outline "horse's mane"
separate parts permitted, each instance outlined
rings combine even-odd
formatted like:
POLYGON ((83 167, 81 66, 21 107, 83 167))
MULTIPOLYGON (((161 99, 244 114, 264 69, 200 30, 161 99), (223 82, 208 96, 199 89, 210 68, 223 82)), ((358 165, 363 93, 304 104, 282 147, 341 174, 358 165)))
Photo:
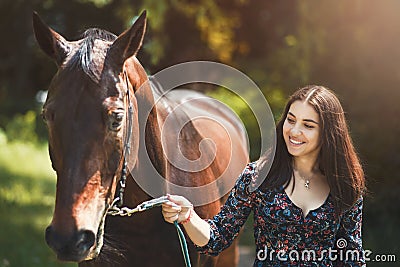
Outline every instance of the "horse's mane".
MULTIPOLYGON (((168 91, 167 93, 161 84, 157 79, 156 77, 152 75, 148 75, 149 82, 155 101, 159 101, 165 103, 165 105, 173 109, 179 104, 176 102, 168 97, 168 91)), ((186 112, 183 116, 187 116, 186 112)))
POLYGON ((155 100, 170 108, 166 111, 169 112, 169 116, 173 116, 175 122, 177 122, 177 126, 181 127, 185 125, 184 130, 182 128, 179 133, 182 137, 186 136, 186 140, 192 139, 193 143, 194 142, 193 138, 199 137, 199 133, 193 124, 191 118, 187 112, 186 108, 182 108, 182 103, 175 100, 171 98, 162 86, 160 82, 158 81, 156 77, 150 75, 148 76, 151 87, 155 100), (177 107, 181 106, 181 108, 177 107))
POLYGON ((161 98, 165 98, 166 96, 165 92, 162 86, 159 82, 156 77, 152 75, 148 75, 149 83, 151 87, 153 93, 156 99, 161 98))
POLYGON ((68 61, 65 67, 71 69, 76 68, 80 68, 84 73, 88 75, 90 79, 97 83, 100 79, 101 71, 99 68, 99 60, 104 61, 106 54, 108 49, 96 49, 94 54, 95 41, 98 40, 109 42, 113 42, 117 37, 117 36, 105 30, 100 29, 96 28, 92 28, 87 30, 82 34, 79 48, 77 50, 68 61), (97 57, 95 63, 94 61, 94 57, 97 57))

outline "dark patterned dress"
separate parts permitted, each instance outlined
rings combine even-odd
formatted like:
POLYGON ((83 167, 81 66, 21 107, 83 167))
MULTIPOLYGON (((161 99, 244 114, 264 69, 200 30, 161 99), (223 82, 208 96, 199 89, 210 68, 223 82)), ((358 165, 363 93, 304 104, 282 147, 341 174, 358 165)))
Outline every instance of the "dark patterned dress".
POLYGON ((365 266, 362 244, 361 233, 363 198, 359 199, 352 208, 344 212, 338 217, 335 212, 331 194, 322 205, 316 209, 312 210, 304 217, 302 210, 293 203, 282 188, 265 192, 258 189, 249 193, 249 186, 257 175, 257 168, 255 163, 249 163, 240 176, 220 212, 213 219, 207 220, 211 227, 210 239, 207 245, 197 248, 200 252, 211 255, 217 255, 231 244, 252 211, 254 212, 254 235, 256 246, 256 257, 253 266, 365 266))

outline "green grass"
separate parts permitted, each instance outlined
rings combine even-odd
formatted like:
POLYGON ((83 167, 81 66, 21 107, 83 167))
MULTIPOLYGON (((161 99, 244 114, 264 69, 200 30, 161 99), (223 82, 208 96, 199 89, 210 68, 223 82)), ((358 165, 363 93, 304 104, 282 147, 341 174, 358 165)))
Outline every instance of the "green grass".
POLYGON ((14 266, 18 267, 41 266, 76 266, 74 265, 57 262, 55 255, 47 246, 44 239, 44 231, 51 219, 53 209, 55 192, 55 173, 52 171, 46 145, 39 146, 31 144, 14 142, 12 143, 7 143, 4 138, 0 138, 0 267, 14 266))

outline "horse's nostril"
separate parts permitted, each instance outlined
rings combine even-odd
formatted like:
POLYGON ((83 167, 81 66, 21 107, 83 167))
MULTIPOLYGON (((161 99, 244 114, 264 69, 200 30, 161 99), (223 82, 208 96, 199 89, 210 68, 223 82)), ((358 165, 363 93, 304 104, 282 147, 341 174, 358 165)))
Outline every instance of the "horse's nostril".
POLYGON ((95 235, 92 231, 86 230, 78 233, 77 237, 77 241, 75 245, 77 251, 83 254, 84 253, 86 252, 94 245, 95 241, 95 235))
POLYGON ((71 235, 65 235, 54 230, 52 226, 46 227, 45 238, 48 246, 52 248, 57 254, 58 259, 64 261, 74 261, 78 262, 86 258, 90 252, 91 248, 95 245, 96 237, 92 231, 86 230, 77 231, 71 235))

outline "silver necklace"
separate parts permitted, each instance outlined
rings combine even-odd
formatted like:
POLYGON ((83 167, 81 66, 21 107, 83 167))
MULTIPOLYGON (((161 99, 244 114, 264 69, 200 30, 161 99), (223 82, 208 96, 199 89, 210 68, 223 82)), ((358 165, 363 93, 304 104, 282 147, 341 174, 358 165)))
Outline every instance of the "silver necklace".
POLYGON ((310 175, 312 176, 308 178, 305 178, 299 174, 300 179, 304 182, 303 183, 304 187, 308 190, 310 189, 310 182, 314 175, 310 175))
POLYGON ((310 180, 306 179, 304 182, 304 185, 306 189, 309 189, 310 180))

